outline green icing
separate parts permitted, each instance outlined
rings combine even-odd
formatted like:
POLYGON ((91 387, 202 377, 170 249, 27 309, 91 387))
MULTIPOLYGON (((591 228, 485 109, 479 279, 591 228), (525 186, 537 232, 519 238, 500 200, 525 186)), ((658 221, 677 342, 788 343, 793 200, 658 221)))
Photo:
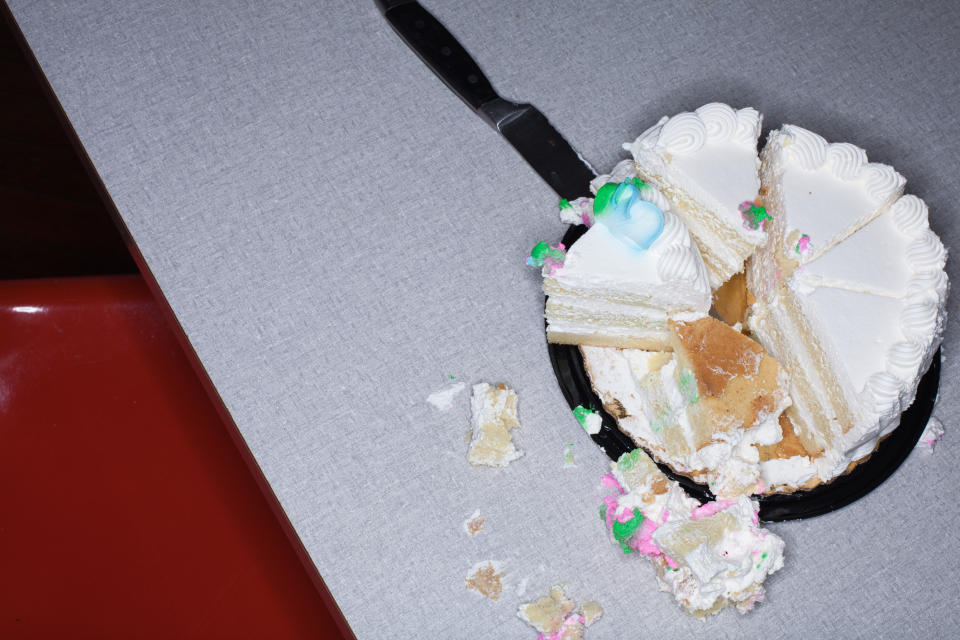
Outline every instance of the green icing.
POLYGON ((772 219, 766 211, 765 207, 746 200, 739 207, 744 224, 751 229, 755 229, 763 230, 766 221, 772 219))
POLYGON ((573 409, 573 413, 576 418, 582 427, 586 428, 586 421, 589 416, 595 414, 596 412, 581 405, 579 405, 573 409))
POLYGON ((695 377, 690 370, 683 368, 680 373, 678 383, 679 390, 688 404, 696 404, 699 400, 699 395, 695 377))
POLYGON ((673 411, 667 411, 661 410, 656 413, 654 418, 650 424, 651 430, 657 433, 661 432, 666 426, 673 424, 674 420, 674 416, 673 411))
POLYGON ((621 546, 625 554, 634 552, 629 546, 629 540, 641 525, 644 519, 639 510, 635 510, 632 518, 624 522, 614 521, 612 525, 612 533, 614 537, 621 546))
POLYGON ((601 215, 611 209, 614 205, 613 198, 620 184, 616 183, 607 183, 600 188, 595 196, 593 205, 594 215, 601 215))
POLYGON ((640 452, 639 448, 630 452, 622 454, 617 461, 618 468, 622 471, 627 471, 633 468, 636 464, 639 458, 640 452))
POLYGON ((641 189, 646 186, 646 183, 638 177, 634 177, 627 180, 639 189, 641 189))
POLYGON ((569 209, 573 209, 572 205, 570 203, 567 199, 564 198, 559 201, 559 208, 562 210, 569 209))

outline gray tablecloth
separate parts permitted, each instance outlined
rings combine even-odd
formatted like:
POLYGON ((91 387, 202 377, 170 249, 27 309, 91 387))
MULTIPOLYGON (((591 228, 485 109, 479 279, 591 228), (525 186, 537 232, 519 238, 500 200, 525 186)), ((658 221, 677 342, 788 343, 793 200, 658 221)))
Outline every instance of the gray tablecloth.
MULTIPOLYGON (((652 568, 641 558, 623 555, 608 538, 598 517, 597 490, 608 463, 580 429, 563 400, 546 355, 538 274, 522 264, 533 243, 562 236, 554 194, 511 149, 439 82, 397 38, 370 2, 105 0, 77 2, 12 0, 11 8, 151 269, 324 579, 359 637, 535 637, 516 616, 516 607, 563 581, 575 599, 597 599, 607 612, 587 638, 766 637, 943 637, 960 625, 957 486, 960 443, 953 427, 960 405, 955 391, 956 295, 951 301, 939 415, 948 433, 933 457, 914 452, 893 478, 858 503, 828 516, 770 527, 787 542, 786 567, 768 581, 768 599, 746 618, 729 611, 702 623, 685 616, 656 586, 652 568), (467 465, 468 391, 445 413, 424 401, 452 376, 466 383, 503 380, 519 392, 523 458, 501 471, 467 465), (469 567, 488 558, 506 563, 507 589, 496 603, 464 588, 469 567), (478 509, 487 521, 483 534, 470 538, 461 523, 478 509), (572 442, 576 467, 562 465, 567 444, 572 442)), ((712 101, 759 108, 768 128, 790 122, 868 149, 871 159, 893 164, 930 206, 932 225, 949 247, 957 243, 960 4, 952 2, 549 2, 545 0, 434 1, 426 4, 476 57, 502 94, 536 104, 597 169, 608 169, 623 155, 619 147, 661 117, 712 101)))

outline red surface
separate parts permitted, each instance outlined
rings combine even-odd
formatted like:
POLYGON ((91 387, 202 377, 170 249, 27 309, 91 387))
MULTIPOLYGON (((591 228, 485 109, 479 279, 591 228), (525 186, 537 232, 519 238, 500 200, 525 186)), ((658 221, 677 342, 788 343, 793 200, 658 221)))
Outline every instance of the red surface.
POLYGON ((340 638, 342 621, 317 578, 305 565, 233 439, 230 429, 211 402, 142 280, 134 276, 0 282, 0 637, 279 638, 340 638))

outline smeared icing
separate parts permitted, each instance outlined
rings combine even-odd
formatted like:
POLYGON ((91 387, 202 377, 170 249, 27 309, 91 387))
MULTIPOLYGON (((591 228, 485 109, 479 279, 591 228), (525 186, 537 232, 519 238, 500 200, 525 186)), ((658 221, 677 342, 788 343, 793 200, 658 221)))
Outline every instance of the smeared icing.
POLYGON ((576 467, 573 451, 574 444, 569 442, 564 452, 563 467, 566 468, 576 467))
POLYGON ((794 248, 796 254, 806 257, 811 253, 811 243, 809 235, 803 233, 799 238, 794 248))
POLYGON ((602 418, 597 412, 585 407, 581 406, 576 407, 573 411, 574 415, 582 427, 588 434, 593 435, 599 433, 602 425, 602 418))
POLYGON ((752 201, 744 201, 738 207, 742 218, 744 227, 753 230, 764 231, 765 223, 772 218, 767 212, 764 206, 752 201))
POLYGON ((547 275, 552 275, 563 266, 565 258, 565 250, 566 248, 562 242, 558 242, 556 246, 549 245, 547 242, 542 241, 537 243, 531 251, 530 255, 526 260, 526 265, 534 267, 542 267, 547 275))
POLYGON ((680 486, 666 477, 645 453, 635 449, 612 464, 613 472, 601 478, 601 485, 612 491, 603 497, 604 505, 601 514, 614 540, 624 552, 646 556, 653 562, 661 589, 670 592, 687 611, 699 617, 714 613, 728 605, 733 605, 744 613, 764 598, 763 580, 783 566, 783 541, 758 525, 758 503, 742 495, 735 499, 716 501, 701 505, 685 494, 680 486))
POLYGON ((593 224, 593 198, 581 197, 571 201, 562 198, 559 202, 560 216, 561 220, 570 224, 583 224, 588 227, 593 224))

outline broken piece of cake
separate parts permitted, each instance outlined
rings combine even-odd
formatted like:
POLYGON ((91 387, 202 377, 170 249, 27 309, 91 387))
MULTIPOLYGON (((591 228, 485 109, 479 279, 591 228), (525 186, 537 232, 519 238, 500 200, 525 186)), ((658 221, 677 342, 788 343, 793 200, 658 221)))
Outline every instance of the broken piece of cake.
POLYGON ((549 595, 519 607, 518 616, 528 624, 539 632, 538 640, 582 640, 585 628, 590 626, 602 616, 603 610, 596 601, 584 601, 577 609, 574 601, 565 595, 563 585, 554 585, 550 590, 549 595))
POLYGON ((688 323, 670 323, 670 351, 649 351, 581 346, 586 371, 606 410, 617 419, 620 428, 639 446, 672 469, 710 487, 715 495, 728 499, 764 491, 758 446, 774 445, 783 438, 778 418, 790 403, 788 374, 761 346, 719 320, 708 317, 688 323))
POLYGON ((522 456, 512 439, 512 431, 520 427, 517 411, 517 394, 502 383, 495 386, 485 383, 473 385, 471 402, 472 418, 472 437, 467 458, 471 465, 502 467, 522 456))
POLYGON ((682 487, 665 476, 642 450, 633 450, 611 465, 612 472, 603 477, 603 485, 612 491, 605 498, 601 515, 612 535, 625 553, 638 553, 649 558, 655 566, 661 590, 671 593, 678 604, 694 617, 702 618, 732 605, 744 614, 765 597, 763 581, 782 567, 784 542, 778 536, 759 526, 757 503, 744 495, 732 500, 720 500, 702 505, 685 494, 682 487))

